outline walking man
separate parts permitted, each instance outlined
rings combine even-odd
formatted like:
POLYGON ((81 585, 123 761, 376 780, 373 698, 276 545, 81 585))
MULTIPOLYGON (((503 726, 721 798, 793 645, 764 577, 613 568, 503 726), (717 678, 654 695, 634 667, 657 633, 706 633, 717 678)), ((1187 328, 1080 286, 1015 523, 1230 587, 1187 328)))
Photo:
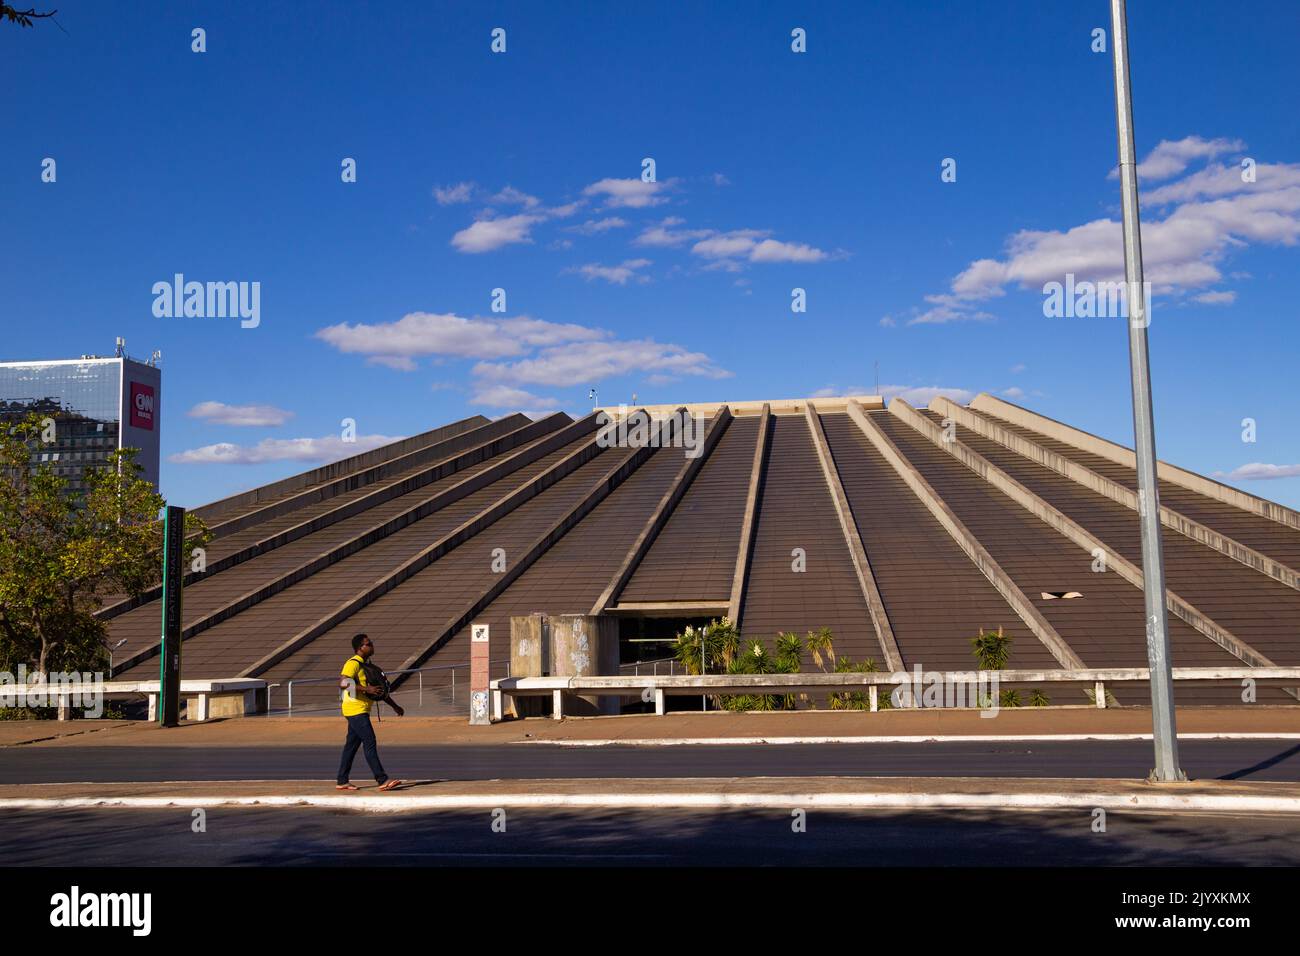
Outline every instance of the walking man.
POLYGON ((375 734, 369 716, 374 700, 386 700, 400 718, 405 711, 391 699, 386 686, 380 683, 382 676, 373 665, 366 664, 374 652, 374 645, 365 633, 355 635, 352 639, 354 654, 343 666, 339 683, 344 692, 342 700, 342 713, 348 723, 348 733, 343 749, 337 779, 336 789, 356 791, 357 787, 349 782, 351 768, 358 748, 363 747, 366 760, 381 792, 392 790, 401 785, 402 781, 388 777, 379 759, 375 734))

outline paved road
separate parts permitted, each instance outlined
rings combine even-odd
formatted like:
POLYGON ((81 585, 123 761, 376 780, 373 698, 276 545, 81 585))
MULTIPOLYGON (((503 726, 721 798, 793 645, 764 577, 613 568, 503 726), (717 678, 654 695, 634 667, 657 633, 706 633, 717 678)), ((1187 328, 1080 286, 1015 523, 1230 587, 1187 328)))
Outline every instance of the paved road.
MULTIPOLYGON (((916 776, 1075 777, 1145 778, 1152 765, 1151 743, 1142 741, 1009 743, 850 744, 568 748, 529 744, 486 746, 457 745, 384 747, 380 754, 390 775, 424 779, 522 779, 579 777, 916 776)), ((329 779, 337 768, 338 747, 142 747, 138 746, 48 747, 33 745, 0 750, 0 783, 268 779, 329 779)), ((1184 741, 1181 746, 1182 765, 1192 779, 1239 779, 1255 781, 1300 781, 1300 745, 1293 741, 1250 740, 1246 741, 1184 741)), ((358 754, 353 776, 368 779, 363 758, 358 754)))
POLYGON ((6 811, 0 833, 0 855, 43 866, 343 865, 363 859, 388 865, 449 866, 617 865, 622 866, 699 865, 751 866, 830 865, 875 866, 1046 866, 1295 865, 1300 863, 1300 822, 1293 817, 1109 813, 1104 834, 1093 832, 1090 812, 808 811, 805 833, 793 832, 790 812, 509 811, 503 832, 494 832, 490 813, 452 812, 370 815, 315 809, 213 809, 206 812, 206 832, 193 833, 190 809, 166 811, 124 810, 36 812, 6 811))

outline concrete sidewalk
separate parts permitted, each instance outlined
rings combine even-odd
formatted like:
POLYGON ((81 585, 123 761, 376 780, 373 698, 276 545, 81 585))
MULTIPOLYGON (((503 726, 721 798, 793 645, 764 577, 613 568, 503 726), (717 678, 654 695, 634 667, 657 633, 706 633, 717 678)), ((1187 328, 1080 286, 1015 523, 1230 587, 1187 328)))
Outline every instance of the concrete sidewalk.
MULTIPOLYGON (((507 743, 638 744, 697 742, 720 743, 865 741, 876 738, 1029 738, 1151 734, 1151 715, 1147 708, 1099 709, 1085 707, 1076 709, 1004 709, 994 718, 981 718, 978 710, 930 709, 865 712, 812 711, 780 713, 687 712, 663 716, 633 715, 584 718, 514 720, 483 727, 471 727, 465 718, 400 718, 390 715, 373 725, 383 746, 442 744, 491 745, 507 743)), ((165 729, 145 721, 0 721, 0 746, 242 746, 339 745, 345 733, 341 718, 290 718, 258 716, 215 720, 165 729)), ((1253 735, 1273 737, 1300 736, 1300 707, 1255 705, 1225 708, 1180 708, 1179 735, 1253 735)))
POLYGON ((512 808, 701 809, 994 809, 1015 810, 1084 809, 1300 814, 1300 784, 1227 781, 1157 784, 1128 780, 944 778, 756 778, 431 781, 411 781, 401 790, 380 794, 372 785, 353 793, 338 792, 329 780, 0 785, 0 813, 8 809, 283 807, 311 807, 378 812, 512 808))

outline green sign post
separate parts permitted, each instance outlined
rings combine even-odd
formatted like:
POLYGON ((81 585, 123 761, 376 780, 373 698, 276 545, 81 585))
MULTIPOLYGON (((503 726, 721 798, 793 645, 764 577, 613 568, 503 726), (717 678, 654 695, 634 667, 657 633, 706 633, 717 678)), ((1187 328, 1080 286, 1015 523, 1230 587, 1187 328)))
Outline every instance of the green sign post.
POLYGON ((160 650, 160 687, 158 717, 161 726, 174 727, 179 725, 181 656, 183 557, 185 508, 167 506, 164 523, 162 622, 160 650))

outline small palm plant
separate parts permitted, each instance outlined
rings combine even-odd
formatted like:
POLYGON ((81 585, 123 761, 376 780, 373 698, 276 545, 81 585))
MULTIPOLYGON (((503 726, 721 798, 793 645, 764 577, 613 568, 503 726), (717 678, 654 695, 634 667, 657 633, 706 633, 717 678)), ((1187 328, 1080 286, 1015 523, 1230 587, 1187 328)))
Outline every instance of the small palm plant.
POLYGON ((1050 705, 1050 700, 1048 696, 1043 693, 1040 689, 1036 688, 1030 691, 1028 702, 1031 707, 1045 707, 1050 705))
POLYGON ((735 658, 739 644, 739 634, 734 624, 727 618, 714 620, 699 628, 689 626, 675 638, 674 656, 688 674, 697 675, 712 672, 726 671, 735 658))
POLYGON ((1003 689, 1000 694, 1000 706, 1004 708, 1017 708, 1022 706, 1022 702, 1018 691, 1011 689, 1003 689))
MULTIPOLYGON (((780 673, 780 661, 773 655, 769 653, 761 641, 753 641, 740 656, 733 660, 727 671, 733 674, 759 675, 780 673)), ((723 699, 723 706, 733 710, 776 710, 780 699, 777 695, 763 695, 738 695, 723 699)))
POLYGON ((816 666, 820 668, 824 674, 827 670, 827 663, 835 661, 832 630, 828 627, 822 627, 816 632, 808 631, 804 643, 816 666))
MULTIPOLYGON (((1010 657, 1012 638, 1004 633, 1003 627, 999 626, 996 631, 981 628, 977 636, 971 640, 974 655, 977 659, 979 670, 1001 671, 1005 669, 1010 657)), ((982 710, 993 706, 993 701, 991 697, 983 697, 977 703, 982 710)), ((1015 704, 1002 704, 1002 706, 1019 706, 1018 695, 1015 704)))
POLYGON ((1004 633, 1004 629, 1000 625, 996 631, 981 629, 977 637, 972 639, 973 654, 977 658, 980 670, 1005 670, 1008 662, 1011 650, 1012 638, 1004 633))
MULTIPOLYGON (((792 632, 782 632, 777 635, 776 650, 777 672, 793 674, 801 672, 802 667, 802 654, 805 648, 805 642, 803 638, 792 632)), ((783 709, 791 710, 796 708, 796 699, 794 694, 785 694, 782 703, 783 709)), ((800 694, 800 699, 806 699, 806 695, 800 694)))
MULTIPOLYGON (((832 709, 870 710, 869 692, 863 691, 831 693, 829 703, 832 709)), ((835 673, 874 673, 878 670, 876 662, 870 657, 860 662, 853 662, 849 657, 840 657, 835 664, 835 673)), ((887 695, 878 694, 878 710, 892 706, 887 695)))

